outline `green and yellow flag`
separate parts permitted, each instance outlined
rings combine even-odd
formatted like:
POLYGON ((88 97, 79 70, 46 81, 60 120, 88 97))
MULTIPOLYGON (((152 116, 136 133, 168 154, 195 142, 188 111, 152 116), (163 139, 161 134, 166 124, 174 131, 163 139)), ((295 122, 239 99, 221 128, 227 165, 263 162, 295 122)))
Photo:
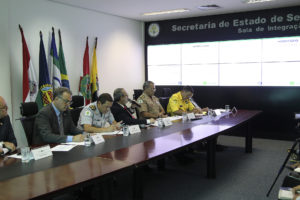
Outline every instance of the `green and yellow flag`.
POLYGON ((97 62, 96 50, 97 46, 97 37, 95 41, 95 46, 93 52, 92 62, 91 77, 91 86, 92 100, 93 102, 97 100, 98 96, 97 91, 98 93, 99 88, 98 81, 97 62))

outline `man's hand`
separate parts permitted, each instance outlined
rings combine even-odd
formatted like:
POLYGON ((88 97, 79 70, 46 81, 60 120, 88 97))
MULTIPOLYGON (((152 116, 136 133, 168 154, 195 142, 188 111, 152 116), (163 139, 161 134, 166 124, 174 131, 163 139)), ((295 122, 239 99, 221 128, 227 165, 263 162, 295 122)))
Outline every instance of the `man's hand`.
POLYGON ((148 119, 150 120, 150 124, 154 124, 156 120, 153 118, 148 119))
POLYGON ((105 132, 112 132, 117 130, 117 129, 116 125, 112 125, 108 127, 107 127, 105 132))
POLYGON ((122 120, 117 123, 113 125, 115 125, 117 130, 120 130, 122 126, 120 125, 124 122, 122 120))
POLYGON ((74 136, 73 137, 72 141, 75 142, 80 142, 84 141, 84 135, 83 134, 79 134, 74 136))
POLYGON ((163 113, 165 112, 160 112, 158 115, 159 118, 166 118, 168 116, 163 113))
POLYGON ((294 195, 293 200, 294 200, 298 197, 300 196, 298 192, 296 192, 300 190, 300 185, 294 187, 293 186, 292 191, 294 195))
POLYGON ((6 148, 11 149, 9 150, 13 152, 14 151, 15 151, 16 148, 14 144, 9 142, 3 142, 3 144, 4 144, 6 148))

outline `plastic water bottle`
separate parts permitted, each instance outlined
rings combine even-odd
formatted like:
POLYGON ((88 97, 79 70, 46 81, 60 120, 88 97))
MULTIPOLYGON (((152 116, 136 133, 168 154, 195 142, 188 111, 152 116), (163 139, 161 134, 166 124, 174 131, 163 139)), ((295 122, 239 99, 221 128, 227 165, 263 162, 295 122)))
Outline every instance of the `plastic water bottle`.
POLYGON ((91 138, 89 133, 87 133, 86 137, 84 139, 84 145, 87 146, 91 146, 91 138))
POLYGON ((128 125, 124 125, 123 128, 123 135, 125 136, 129 136, 129 129, 128 125))
POLYGON ((164 126, 163 122, 161 118, 159 118, 157 119, 158 123, 158 127, 162 128, 164 126))

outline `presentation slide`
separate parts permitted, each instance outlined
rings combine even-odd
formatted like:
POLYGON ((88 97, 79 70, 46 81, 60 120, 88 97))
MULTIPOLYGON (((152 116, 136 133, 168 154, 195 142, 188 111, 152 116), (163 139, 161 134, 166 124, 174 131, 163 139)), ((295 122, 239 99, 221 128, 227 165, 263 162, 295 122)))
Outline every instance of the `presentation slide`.
POLYGON ((148 79, 153 81, 158 85, 188 85, 211 86, 300 86, 300 36, 295 37, 290 37, 272 38, 226 41, 195 43, 188 43, 172 45, 152 45, 148 46, 148 58, 147 62, 148 72, 148 79))
POLYGON ((217 86, 218 84, 218 75, 217 75, 219 70, 218 68, 218 64, 205 64, 201 65, 183 65, 182 68, 182 85, 200 85, 202 86, 211 85, 217 86))

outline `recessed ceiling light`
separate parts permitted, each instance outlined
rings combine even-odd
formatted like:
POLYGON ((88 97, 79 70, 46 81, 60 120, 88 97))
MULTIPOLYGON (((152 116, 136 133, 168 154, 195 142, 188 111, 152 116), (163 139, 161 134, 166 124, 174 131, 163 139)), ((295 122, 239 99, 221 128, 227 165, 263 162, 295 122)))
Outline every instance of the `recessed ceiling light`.
POLYGON ((145 16, 156 15, 167 14, 178 13, 191 11, 188 9, 177 9, 175 10, 170 10, 162 11, 152 12, 142 14, 145 16))
POLYGON ((215 4, 211 4, 213 5, 206 5, 198 6, 198 9, 203 10, 213 10, 221 8, 221 7, 215 4))
POLYGON ((275 0, 242 0, 243 3, 251 4, 252 3, 261 3, 266 2, 273 1, 275 0))

